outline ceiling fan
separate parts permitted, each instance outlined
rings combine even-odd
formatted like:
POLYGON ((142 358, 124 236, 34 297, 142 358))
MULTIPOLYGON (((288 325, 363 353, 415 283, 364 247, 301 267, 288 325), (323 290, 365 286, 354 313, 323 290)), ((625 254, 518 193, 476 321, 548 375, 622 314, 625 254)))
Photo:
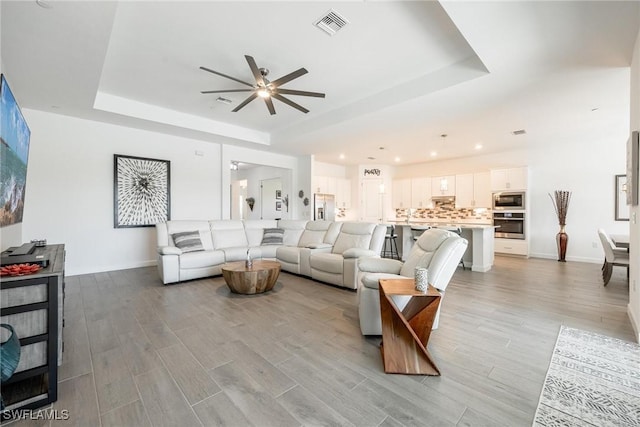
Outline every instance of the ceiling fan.
POLYGON ((265 68, 258 68, 253 57, 245 55, 248 64, 255 79, 255 85, 202 66, 201 65, 200 69, 235 81, 250 87, 250 89, 232 89, 222 90, 200 91, 204 94, 238 92, 252 92, 250 96, 234 109, 231 112, 237 112, 258 97, 263 98, 268 109, 271 115, 276 114, 272 99, 276 99, 304 113, 309 113, 307 109, 285 97, 282 95, 294 95, 324 98, 326 94, 322 93, 287 89, 280 87, 288 82, 301 76, 309 72, 305 68, 301 68, 273 81, 269 81, 267 78, 269 70, 265 68))

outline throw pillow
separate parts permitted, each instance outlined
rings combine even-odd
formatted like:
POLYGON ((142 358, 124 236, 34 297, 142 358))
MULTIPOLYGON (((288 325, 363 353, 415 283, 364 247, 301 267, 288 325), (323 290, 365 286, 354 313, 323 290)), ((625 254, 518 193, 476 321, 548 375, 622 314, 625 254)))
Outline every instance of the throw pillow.
POLYGON ((261 245, 282 245, 283 243, 284 229, 276 228, 265 228, 264 231, 262 240, 261 245))
POLYGON ((171 235, 173 239, 175 246, 182 250, 183 253, 199 251, 203 251, 204 249, 201 241, 199 231, 194 231, 192 232, 185 232, 175 233, 171 235))

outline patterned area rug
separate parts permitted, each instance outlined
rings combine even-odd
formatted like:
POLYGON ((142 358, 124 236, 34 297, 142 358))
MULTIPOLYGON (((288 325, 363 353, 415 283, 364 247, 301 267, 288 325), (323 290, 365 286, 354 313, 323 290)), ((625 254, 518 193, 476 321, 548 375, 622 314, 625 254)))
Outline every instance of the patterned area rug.
POLYGON ((533 424, 535 426, 640 426, 640 345, 590 332, 562 326, 560 331, 541 394, 533 424))

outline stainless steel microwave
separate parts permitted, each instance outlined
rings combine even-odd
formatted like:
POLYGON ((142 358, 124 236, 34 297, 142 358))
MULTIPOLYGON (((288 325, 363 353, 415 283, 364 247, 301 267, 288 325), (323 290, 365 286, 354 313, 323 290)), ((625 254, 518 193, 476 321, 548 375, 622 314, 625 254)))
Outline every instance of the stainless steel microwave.
POLYGON ((525 210, 525 192, 498 192, 493 194, 493 210, 525 210))

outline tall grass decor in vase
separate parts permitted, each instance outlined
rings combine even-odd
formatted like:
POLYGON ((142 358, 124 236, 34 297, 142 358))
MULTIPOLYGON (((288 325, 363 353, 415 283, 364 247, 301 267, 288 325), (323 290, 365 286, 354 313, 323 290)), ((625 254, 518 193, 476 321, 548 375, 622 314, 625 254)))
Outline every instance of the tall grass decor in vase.
POLYGON ((553 204, 558 218, 560 229, 556 236, 557 247, 558 251, 558 262, 566 262, 566 254, 568 242, 568 236, 565 230, 567 213, 571 197, 571 192, 563 190, 555 190, 553 197, 549 192, 549 196, 551 199, 553 204))

